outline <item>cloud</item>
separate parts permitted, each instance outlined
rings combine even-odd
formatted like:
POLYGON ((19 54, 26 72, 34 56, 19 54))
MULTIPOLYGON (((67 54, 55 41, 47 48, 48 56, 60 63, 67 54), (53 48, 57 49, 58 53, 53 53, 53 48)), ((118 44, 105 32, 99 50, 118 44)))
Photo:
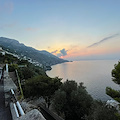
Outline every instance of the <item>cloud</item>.
POLYGON ((50 52, 53 54, 57 52, 59 50, 55 50, 55 51, 50 52))
POLYGON ((60 51, 62 55, 63 56, 67 55, 67 50, 64 49, 60 50, 60 51))
POLYGON ((29 27, 25 29, 27 30, 25 31, 30 31, 34 32, 40 30, 37 28, 29 27))
POLYGON ((112 35, 108 37, 103 38, 103 39, 98 42, 94 43, 91 45, 86 48, 90 48, 98 45, 105 41, 106 41, 115 37, 119 35, 120 34, 115 34, 113 35, 112 35))
POLYGON ((55 50, 51 52, 53 54, 57 56, 58 57, 62 57, 67 55, 67 51, 69 51, 64 49, 66 48, 64 48, 60 50, 55 50))
POLYGON ((16 25, 16 23, 12 23, 8 24, 4 24, 0 26, 0 29, 11 28, 15 27, 16 25))
POLYGON ((61 52, 57 54, 57 57, 66 56, 67 55, 67 51, 69 50, 65 50, 64 48, 58 52, 61 52))

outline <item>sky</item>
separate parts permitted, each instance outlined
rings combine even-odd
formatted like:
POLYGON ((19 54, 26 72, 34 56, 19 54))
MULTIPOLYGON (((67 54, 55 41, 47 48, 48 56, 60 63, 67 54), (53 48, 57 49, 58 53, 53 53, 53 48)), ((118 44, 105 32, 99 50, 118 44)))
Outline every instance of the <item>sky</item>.
POLYGON ((24 43, 26 46, 30 46, 38 50, 45 50, 61 58, 69 60, 80 60, 103 59, 120 59, 120 4, 120 0, 0 0, 0 37, 5 37, 18 40, 20 43, 24 43))

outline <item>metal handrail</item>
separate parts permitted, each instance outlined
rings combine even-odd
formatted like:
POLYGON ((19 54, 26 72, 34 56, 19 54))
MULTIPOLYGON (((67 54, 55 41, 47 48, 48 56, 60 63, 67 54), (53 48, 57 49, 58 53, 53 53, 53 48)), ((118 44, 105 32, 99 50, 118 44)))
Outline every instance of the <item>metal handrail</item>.
POLYGON ((16 104, 21 115, 22 116, 25 114, 19 102, 17 100, 16 104))
POLYGON ((10 89, 10 90, 13 96, 14 94, 15 96, 15 94, 13 90, 14 89, 10 89))
POLYGON ((12 94, 14 99, 15 99, 15 103, 13 104, 14 106, 15 112, 17 117, 22 116, 25 114, 20 104, 17 100, 13 89, 10 89, 10 90, 12 94), (19 114, 20 112, 20 116, 19 114), (19 112, 18 113, 18 111, 19 111, 19 112))
POLYGON ((20 117, 18 111, 15 103, 13 103, 13 104, 15 111, 17 117, 20 117))

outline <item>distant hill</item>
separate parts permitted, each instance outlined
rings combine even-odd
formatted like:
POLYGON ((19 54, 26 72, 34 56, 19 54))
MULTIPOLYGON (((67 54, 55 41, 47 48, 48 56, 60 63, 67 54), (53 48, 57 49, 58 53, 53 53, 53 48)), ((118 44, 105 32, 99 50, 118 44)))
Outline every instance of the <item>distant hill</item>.
POLYGON ((20 56, 24 56, 22 57, 26 56, 27 58, 31 58, 31 59, 36 61, 42 64, 47 65, 51 65, 49 66, 65 62, 69 62, 66 60, 61 59, 46 51, 45 50, 41 51, 35 49, 31 47, 26 46, 22 43, 20 43, 16 40, 3 37, 0 37, 0 46, 5 47, 8 51, 12 51, 11 52, 16 54, 20 56))

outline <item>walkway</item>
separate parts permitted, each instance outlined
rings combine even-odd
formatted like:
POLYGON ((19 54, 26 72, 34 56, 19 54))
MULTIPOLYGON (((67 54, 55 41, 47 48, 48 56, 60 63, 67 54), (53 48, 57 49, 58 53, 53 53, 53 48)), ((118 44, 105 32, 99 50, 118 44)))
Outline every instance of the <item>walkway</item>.
POLYGON ((5 107, 5 102, 4 89, 3 81, 0 80, 0 120, 12 120, 12 119, 9 107, 5 107))

